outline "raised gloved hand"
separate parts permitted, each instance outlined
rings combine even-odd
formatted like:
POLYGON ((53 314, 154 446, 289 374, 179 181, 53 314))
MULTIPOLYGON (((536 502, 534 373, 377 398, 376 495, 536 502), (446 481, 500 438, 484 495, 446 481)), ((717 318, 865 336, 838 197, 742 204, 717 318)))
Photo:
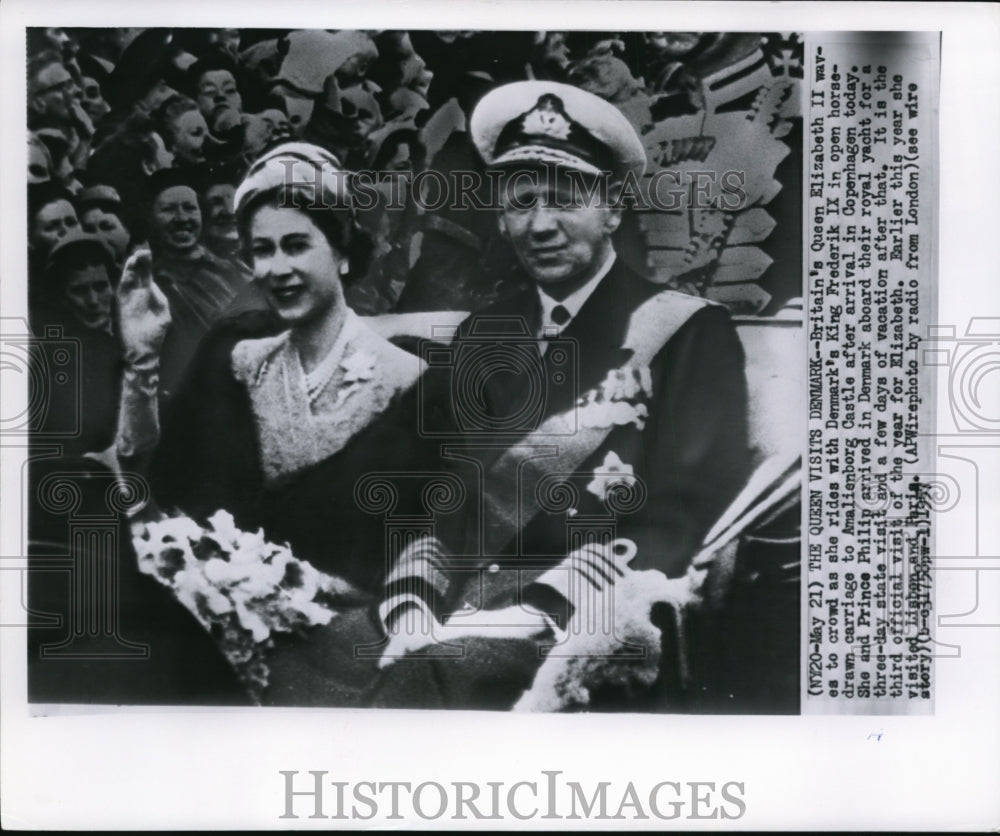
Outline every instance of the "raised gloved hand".
POLYGON ((158 364, 160 352, 171 320, 168 300, 152 278, 152 258, 149 249, 139 249, 130 256, 125 264, 117 292, 124 357, 127 365, 140 370, 158 364))
POLYGON ((152 277, 150 251, 143 248, 132 254, 126 262, 117 292, 125 367, 122 380, 122 391, 115 448, 119 457, 132 458, 153 450, 159 438, 158 402, 160 352, 171 320, 168 301, 152 277))

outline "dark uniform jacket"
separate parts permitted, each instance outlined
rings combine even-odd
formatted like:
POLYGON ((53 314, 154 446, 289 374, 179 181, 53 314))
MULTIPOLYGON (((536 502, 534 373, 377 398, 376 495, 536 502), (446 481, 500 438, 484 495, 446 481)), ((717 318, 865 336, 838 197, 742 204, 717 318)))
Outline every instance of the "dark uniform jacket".
MULTIPOLYGON (((632 569, 658 569, 670 578, 682 576, 705 535, 743 485, 750 468, 744 352, 725 308, 679 296, 676 303, 693 309, 652 358, 648 368, 652 394, 639 397, 648 410, 643 429, 631 423, 613 427, 600 444, 573 470, 511 491, 490 483, 491 467, 518 433, 509 431, 521 418, 526 426, 572 408, 579 397, 629 361, 630 351, 623 347, 634 310, 664 289, 641 278, 619 260, 558 337, 539 358, 534 338, 541 315, 537 290, 529 289, 470 318, 463 325, 442 367, 427 372, 425 394, 437 390, 438 420, 456 434, 441 441, 463 451, 452 459, 464 474, 469 506, 442 535, 456 558, 448 596, 451 611, 466 607, 496 609, 527 601, 548 610, 559 609, 550 596, 532 598, 540 589, 531 581, 564 558, 580 537, 626 537, 638 546, 632 569), (632 469, 642 486, 614 508, 586 489, 611 452, 632 469), (494 501, 518 503, 529 493, 542 498, 536 513, 503 532, 491 531, 492 519, 476 516, 477 494, 495 492, 494 501), (531 366, 532 350, 539 364, 531 366)), ((372 704, 509 708, 531 680, 540 658, 533 641, 473 639, 466 644, 461 658, 403 658, 387 668, 373 692, 372 704)), ((530 439, 559 447, 559 437, 530 439)))

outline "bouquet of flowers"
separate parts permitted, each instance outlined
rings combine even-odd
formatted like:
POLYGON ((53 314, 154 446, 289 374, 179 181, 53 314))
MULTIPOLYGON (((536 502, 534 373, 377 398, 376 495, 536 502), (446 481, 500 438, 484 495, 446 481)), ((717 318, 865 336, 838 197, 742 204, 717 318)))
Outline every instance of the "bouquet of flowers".
POLYGON ((266 542, 262 529, 253 534, 238 529, 231 514, 220 510, 209 519, 207 529, 185 515, 136 524, 132 534, 140 570, 169 588, 177 598, 211 634, 256 703, 270 680, 265 654, 273 647, 272 634, 301 632, 313 626, 327 624, 337 615, 336 602, 356 594, 348 582, 322 573, 307 562, 294 558, 288 546, 266 542))

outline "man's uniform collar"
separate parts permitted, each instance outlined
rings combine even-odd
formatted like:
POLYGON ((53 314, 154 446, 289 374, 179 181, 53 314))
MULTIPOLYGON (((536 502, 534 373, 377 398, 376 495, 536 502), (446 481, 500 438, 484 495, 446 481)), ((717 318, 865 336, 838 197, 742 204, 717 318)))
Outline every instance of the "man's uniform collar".
POLYGON ((560 301, 555 299, 546 293, 542 285, 537 285, 538 295, 541 305, 542 311, 540 336, 556 337, 560 335, 568 326, 577 315, 599 284, 610 271, 616 260, 616 252, 612 249, 602 266, 589 281, 560 301), (555 323, 552 316, 554 309, 560 305, 568 312, 569 316, 561 325, 555 323))

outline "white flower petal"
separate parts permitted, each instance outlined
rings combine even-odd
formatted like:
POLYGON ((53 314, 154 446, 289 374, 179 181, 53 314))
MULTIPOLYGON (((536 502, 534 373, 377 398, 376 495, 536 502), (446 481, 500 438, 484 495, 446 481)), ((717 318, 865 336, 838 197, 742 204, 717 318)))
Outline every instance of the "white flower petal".
POLYGON ((251 610, 241 600, 235 600, 235 606, 236 612, 240 622, 243 627, 251 631, 254 641, 259 643, 267 639, 270 634, 270 630, 257 613, 251 610))

